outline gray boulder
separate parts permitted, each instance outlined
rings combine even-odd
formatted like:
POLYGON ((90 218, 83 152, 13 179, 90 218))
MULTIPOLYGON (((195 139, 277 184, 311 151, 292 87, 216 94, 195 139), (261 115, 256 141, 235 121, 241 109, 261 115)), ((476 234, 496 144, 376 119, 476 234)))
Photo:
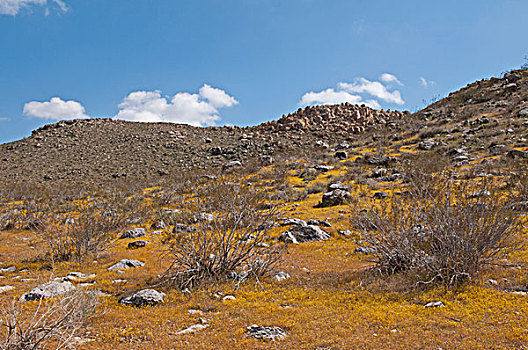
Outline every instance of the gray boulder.
POLYGON ((296 225, 283 233, 279 236, 279 240, 287 243, 291 243, 295 244, 307 242, 312 241, 318 241, 330 239, 330 235, 317 226, 313 225, 305 225, 307 226, 296 225))
POLYGON ((141 228, 134 228, 132 229, 127 231, 122 234, 119 238, 120 239, 136 238, 143 237, 146 235, 145 229, 141 228))
POLYGON ((119 303, 124 305, 137 307, 146 306, 153 306, 164 301, 165 293, 157 291, 153 289, 144 289, 133 294, 123 297, 119 300, 119 303))
POLYGON ((347 191, 342 189, 336 189, 329 192, 324 193, 322 199, 321 206, 333 206, 345 204, 351 197, 351 193, 347 191))
POLYGON ((75 286, 71 282, 65 281, 52 281, 41 285, 35 288, 28 293, 24 294, 20 299, 24 301, 40 300, 41 299, 54 297, 62 295, 74 290, 75 286))
POLYGON ((143 266, 146 263, 137 260, 129 259, 123 259, 108 268, 109 271, 121 270, 130 268, 143 266))

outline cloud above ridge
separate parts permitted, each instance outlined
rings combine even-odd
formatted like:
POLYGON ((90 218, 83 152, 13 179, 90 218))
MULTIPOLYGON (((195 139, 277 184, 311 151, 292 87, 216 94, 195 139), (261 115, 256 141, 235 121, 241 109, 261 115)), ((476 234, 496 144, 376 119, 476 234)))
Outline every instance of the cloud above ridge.
POLYGON ((166 122, 181 123, 199 126, 204 126, 215 125, 220 119, 218 109, 223 108, 231 107, 239 103, 235 98, 229 95, 223 90, 204 84, 197 94, 182 92, 178 93, 173 96, 162 96, 161 91, 135 91, 126 96, 122 102, 118 106, 120 110, 114 117, 116 119, 145 122, 166 122))
POLYGON ((71 100, 69 101, 64 101, 58 97, 53 97, 48 101, 32 101, 25 104, 23 108, 23 116, 52 120, 62 120, 71 119, 88 118, 83 105, 76 101, 71 100))
POLYGON ((328 88, 324 90, 316 92, 312 91, 305 93, 302 97, 299 103, 300 106, 324 104, 335 104, 347 102, 354 104, 364 104, 370 107, 380 109, 382 103, 401 105, 405 103, 401 95, 400 91, 391 89, 391 85, 396 84, 402 86, 403 85, 396 76, 389 73, 385 73, 380 76, 379 81, 371 81, 364 78, 358 78, 351 82, 339 82, 335 88, 328 88))

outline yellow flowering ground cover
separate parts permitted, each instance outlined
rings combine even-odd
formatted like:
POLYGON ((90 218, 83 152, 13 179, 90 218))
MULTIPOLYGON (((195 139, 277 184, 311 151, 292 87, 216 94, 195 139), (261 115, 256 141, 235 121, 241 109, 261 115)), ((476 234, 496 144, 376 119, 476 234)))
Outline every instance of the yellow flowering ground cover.
MULTIPOLYGON (((131 250, 126 248, 131 239, 116 240, 109 250, 83 263, 55 262, 51 271, 50 262, 43 258, 44 246, 29 230, 0 231, 0 253, 2 266, 16 266, 17 271, 2 273, 1 284, 15 287, 1 295, 3 300, 17 298, 35 286, 73 271, 96 274, 85 289, 97 289, 104 293, 95 314, 80 332, 77 347, 81 349, 396 349, 522 349, 528 347, 528 294, 515 293, 503 288, 506 280, 525 286, 528 279, 525 267, 521 264, 515 268, 491 267, 480 278, 457 290, 447 290, 441 287, 419 290, 398 290, 398 277, 384 278, 371 271, 374 265, 368 257, 355 252, 357 235, 350 224, 351 206, 317 207, 323 193, 307 194, 300 202, 285 203, 280 214, 285 217, 326 220, 333 225, 325 230, 331 234, 330 240, 289 246, 279 270, 289 273, 291 278, 279 282, 267 277, 259 281, 252 280, 239 284, 232 282, 204 287, 190 294, 156 284, 171 262, 158 236, 143 237, 149 242, 145 248, 131 250), (152 286, 167 293, 165 302, 152 307, 134 308, 117 304, 121 296, 152 286), (246 336, 245 328, 254 324, 280 327, 289 334, 285 339, 273 342, 257 340, 246 336), (144 266, 127 270, 122 274, 106 270, 110 265, 124 258, 136 259, 145 262, 144 266), (182 329, 199 323, 208 324, 207 328, 189 334, 178 334, 182 329), (443 302, 442 307, 424 307, 428 302, 443 302), (339 235, 338 230, 352 230, 350 237, 339 235), (230 294, 236 299, 223 299, 230 294)), ((289 180, 291 185, 300 187, 342 176, 348 169, 344 166, 320 175, 306 182, 290 171, 289 180)), ((349 182, 354 199, 370 198, 373 192, 368 186, 349 182)), ((511 257, 516 261, 528 261, 528 250, 523 250, 511 257)), ((394 183, 378 183, 381 189, 393 190, 394 183)), ((286 227, 276 227, 270 233, 276 238, 286 227)), ((412 149, 401 147, 408 153, 412 149)))

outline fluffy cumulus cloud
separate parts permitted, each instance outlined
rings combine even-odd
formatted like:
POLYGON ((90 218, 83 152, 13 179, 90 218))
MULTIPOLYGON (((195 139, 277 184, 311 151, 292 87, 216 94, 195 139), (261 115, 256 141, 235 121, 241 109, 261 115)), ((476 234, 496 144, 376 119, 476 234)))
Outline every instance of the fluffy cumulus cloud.
POLYGON ((49 14, 49 5, 54 4, 60 11, 64 12, 68 11, 68 7, 66 3, 62 0, 50 0, 52 1, 44 0, 0 0, 0 15, 9 15, 14 16, 18 14, 22 9, 28 8, 33 5, 46 6, 46 14, 49 14))
POLYGON ((64 101, 58 97, 54 97, 47 101, 42 102, 36 101, 32 101, 25 104, 23 110, 23 115, 29 117, 39 118, 51 120, 61 120, 70 119, 87 118, 85 108, 78 102, 70 100, 71 101, 64 101))
POLYGON ((373 108, 381 108, 381 102, 386 103, 399 105, 403 105, 405 102, 401 96, 401 93, 397 90, 393 90, 390 86, 395 84, 403 86, 396 76, 386 73, 380 76, 379 81, 371 81, 364 78, 355 79, 353 83, 344 82, 338 83, 336 88, 329 88, 325 90, 317 92, 309 92, 303 95, 299 104, 300 106, 323 104, 334 104, 346 102, 354 104, 364 104, 373 108))
POLYGON ((239 103, 234 97, 230 96, 224 91, 205 84, 199 91, 199 93, 195 94, 184 92, 177 93, 173 97, 163 96, 160 91, 138 91, 130 93, 119 106, 119 111, 114 118, 118 119, 132 121, 151 122, 166 122, 183 123, 198 126, 214 125, 220 118, 218 111, 221 108, 231 107, 239 103))

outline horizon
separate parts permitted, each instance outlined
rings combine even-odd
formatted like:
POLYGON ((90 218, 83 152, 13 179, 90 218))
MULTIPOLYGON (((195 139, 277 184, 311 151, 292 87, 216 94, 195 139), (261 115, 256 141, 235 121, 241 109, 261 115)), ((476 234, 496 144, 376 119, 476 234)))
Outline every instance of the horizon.
POLYGON ((347 102, 383 109, 416 111, 474 81, 499 75, 522 65, 528 50, 520 44, 526 35, 523 14, 528 12, 528 3, 519 0, 491 1, 443 2, 439 4, 424 4, 420 1, 394 2, 295 0, 285 4, 275 0, 246 2, 240 0, 183 2, 158 1, 155 5, 141 0, 128 1, 32 0, 0 0, 0 29, 5 34, 0 42, 0 144, 28 137, 33 129, 65 119, 98 118, 148 122, 173 122, 201 126, 250 126, 277 119, 302 107, 347 102))

